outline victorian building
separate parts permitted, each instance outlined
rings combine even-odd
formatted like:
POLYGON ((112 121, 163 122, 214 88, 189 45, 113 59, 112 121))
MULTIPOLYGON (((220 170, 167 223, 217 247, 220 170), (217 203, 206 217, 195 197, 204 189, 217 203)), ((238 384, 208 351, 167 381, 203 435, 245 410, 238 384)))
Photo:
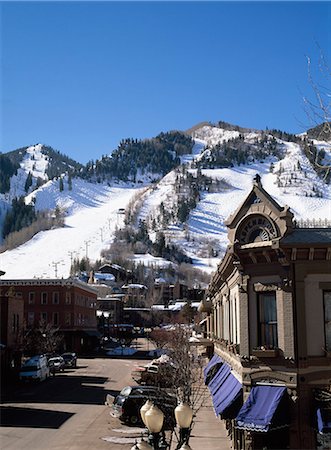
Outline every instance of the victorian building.
POLYGON ((331 375, 331 227, 298 228, 288 207, 282 207, 264 190, 257 174, 252 189, 245 201, 227 221, 229 244, 226 253, 212 278, 206 297, 199 309, 206 313, 205 326, 207 335, 214 345, 214 355, 205 369, 205 379, 211 394, 216 414, 226 422, 235 449, 272 448, 310 449, 318 447, 330 449, 331 375))

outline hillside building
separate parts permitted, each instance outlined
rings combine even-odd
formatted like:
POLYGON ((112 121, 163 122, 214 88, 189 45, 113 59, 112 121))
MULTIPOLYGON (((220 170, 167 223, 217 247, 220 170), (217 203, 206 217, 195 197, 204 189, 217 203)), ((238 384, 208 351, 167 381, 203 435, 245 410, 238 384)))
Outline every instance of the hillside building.
POLYGON ((264 190, 257 174, 252 190, 244 202, 227 221, 229 246, 212 279, 206 297, 200 305, 200 311, 206 314, 203 324, 206 334, 214 346, 214 355, 205 369, 205 378, 211 394, 216 414, 225 420, 234 449, 262 449, 277 448, 306 449, 331 447, 331 292, 331 228, 297 228, 289 207, 282 207, 264 190))
POLYGON ((146 303, 148 288, 144 285, 136 283, 129 283, 131 284, 126 284, 122 286, 122 290, 125 294, 123 300, 126 306, 137 307, 144 307, 146 303))

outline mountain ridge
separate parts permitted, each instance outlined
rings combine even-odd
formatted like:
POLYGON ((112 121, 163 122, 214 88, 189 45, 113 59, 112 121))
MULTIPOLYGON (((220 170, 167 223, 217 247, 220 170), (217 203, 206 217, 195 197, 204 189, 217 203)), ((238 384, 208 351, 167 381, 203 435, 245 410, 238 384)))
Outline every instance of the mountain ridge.
MULTIPOLYGON (((222 129, 208 125, 194 131, 194 144, 188 153, 178 155, 179 163, 157 181, 145 178, 144 183, 132 180, 106 179, 99 182, 73 176, 70 185, 68 173, 59 179, 48 180, 41 186, 25 195, 27 205, 33 203, 38 211, 60 207, 65 213, 65 228, 42 232, 19 248, 2 254, 2 265, 7 265, 7 273, 15 275, 11 268, 17 252, 28 254, 34 247, 42 239, 53 256, 48 256, 48 264, 44 260, 43 270, 31 266, 35 276, 52 273, 52 261, 64 258, 66 270, 60 276, 68 276, 70 267, 67 256, 61 256, 60 249, 54 247, 54 236, 60 234, 66 252, 79 252, 81 258, 84 254, 95 260, 100 258, 100 253, 115 240, 114 228, 131 226, 138 230, 142 222, 146 223, 150 240, 154 243, 163 233, 166 243, 177 247, 191 259, 194 266, 209 272, 214 270, 227 245, 225 220, 250 190, 256 172, 261 175, 264 188, 282 205, 289 204, 297 220, 313 217, 331 220, 330 201, 331 197, 330 186, 324 176, 317 173, 305 150, 307 140, 303 135, 287 142, 275 136, 268 130, 244 133, 239 131, 222 129), (67 240, 68 226, 80 236, 67 240), (216 155, 223 156, 220 163, 212 159, 216 155), (94 223, 99 211, 100 217, 99 222, 94 223), (125 210, 125 215, 119 214, 118 209, 125 210), (237 161, 241 151, 244 159, 237 161), (110 207, 113 197, 118 200, 110 207), (78 240, 81 245, 72 245, 78 240), (92 242, 84 247, 84 242, 92 242), (60 190, 61 179, 63 186, 60 190)), ((318 142, 316 148, 318 153, 324 152, 323 162, 331 162, 331 144, 318 142)), ((7 210, 10 195, 0 194, 0 202, 4 203, 7 195, 7 210)), ((146 260, 146 256, 137 254, 134 261, 146 260)), ((28 264, 17 276, 28 274, 28 264)), ((16 184, 16 191, 24 190, 22 178, 20 188, 16 184)), ((151 265, 155 259, 148 257, 151 265)), ((288 134, 277 134, 284 137, 288 134)))

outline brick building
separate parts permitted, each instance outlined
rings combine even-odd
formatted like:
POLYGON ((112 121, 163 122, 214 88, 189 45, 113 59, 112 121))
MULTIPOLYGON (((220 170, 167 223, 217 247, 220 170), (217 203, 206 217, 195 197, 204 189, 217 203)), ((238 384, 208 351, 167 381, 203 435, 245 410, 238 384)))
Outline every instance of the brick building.
POLYGON ((29 279, 27 280, 0 280, 0 287, 1 291, 5 296, 9 291, 13 297, 17 299, 22 299, 24 306, 24 317, 25 323, 28 328, 38 326, 39 321, 44 321, 58 327, 60 332, 64 335, 64 350, 71 350, 79 353, 87 351, 94 347, 96 343, 98 334, 96 317, 97 297, 96 290, 84 283, 73 279, 29 279))
POLYGON ((1 338, 0 342, 1 366, 1 371, 2 375, 6 374, 10 369, 19 366, 19 361, 20 355, 18 350, 19 346, 19 342, 20 332, 24 322, 24 302, 22 297, 15 295, 15 291, 12 289, 3 288, 1 285, 0 290, 0 300, 1 338))

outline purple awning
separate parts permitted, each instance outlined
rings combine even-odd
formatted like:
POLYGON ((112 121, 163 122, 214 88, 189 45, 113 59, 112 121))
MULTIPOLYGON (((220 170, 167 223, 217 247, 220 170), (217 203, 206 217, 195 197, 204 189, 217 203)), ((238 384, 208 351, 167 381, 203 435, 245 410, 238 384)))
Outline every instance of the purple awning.
POLYGON ((216 354, 215 353, 208 363, 204 369, 204 380, 206 383, 206 380, 208 373, 212 367, 219 363, 221 363, 223 362, 221 358, 216 354))
POLYGON ((287 389, 285 386, 279 386, 262 385, 253 387, 246 402, 244 404, 240 410, 236 418, 236 427, 242 429, 253 431, 267 432, 272 429, 283 427, 288 425, 288 423, 286 411, 277 411, 287 389))
POLYGON ((235 378, 235 376, 229 373, 222 385, 218 390, 213 398, 214 409, 217 415, 221 414, 222 415, 225 411, 228 408, 232 405, 241 393, 242 387, 241 383, 235 378))

